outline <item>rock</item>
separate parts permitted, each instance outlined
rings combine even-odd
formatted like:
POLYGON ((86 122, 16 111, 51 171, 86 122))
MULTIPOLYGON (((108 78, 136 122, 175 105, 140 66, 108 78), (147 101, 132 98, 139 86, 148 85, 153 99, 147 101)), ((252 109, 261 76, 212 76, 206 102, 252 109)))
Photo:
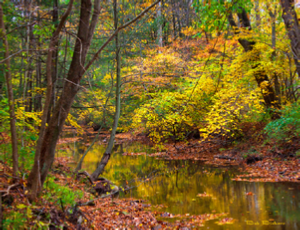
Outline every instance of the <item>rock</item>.
POLYGON ((77 221, 78 224, 81 224, 83 221, 83 217, 81 216, 80 215, 77 221))
POLYGON ((260 161, 264 158, 262 156, 258 156, 254 155, 255 156, 249 156, 246 158, 246 162, 247 164, 251 164, 256 162, 259 161, 260 161))
POLYGON ((92 126, 94 131, 98 131, 99 130, 101 126, 98 124, 93 124, 92 126))

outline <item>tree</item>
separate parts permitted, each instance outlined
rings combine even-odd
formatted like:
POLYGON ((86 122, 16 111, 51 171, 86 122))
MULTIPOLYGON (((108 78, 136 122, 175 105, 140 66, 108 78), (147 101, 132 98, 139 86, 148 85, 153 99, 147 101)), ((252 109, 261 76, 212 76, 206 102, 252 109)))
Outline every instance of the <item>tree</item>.
MULTIPOLYGON (((278 113, 275 110, 281 108, 278 98, 270 82, 268 75, 261 70, 260 71, 259 64, 256 64, 251 67, 256 70, 254 74, 255 78, 255 79, 259 87, 260 87, 264 90, 262 90, 263 97, 267 107, 271 109, 276 109, 272 112, 272 115, 274 119, 275 119, 279 117, 278 113)), ((246 9, 241 8, 237 14, 240 21, 242 27, 248 29, 246 30, 251 30, 251 24, 248 16, 245 10, 246 9)), ((256 43, 255 41, 251 41, 247 39, 241 38, 237 39, 246 52, 252 51, 253 50, 256 43)), ((237 34, 241 33, 240 32, 236 23, 233 17, 232 13, 229 13, 228 20, 236 35, 237 34)), ((253 60, 254 62, 258 57, 259 59, 259 55, 256 55, 253 60)))
MULTIPOLYGON (((99 175, 103 173, 104 169, 108 162, 110 158, 114 144, 116 132, 117 129, 120 116, 121 106, 121 58, 119 40, 119 35, 118 33, 115 37, 115 41, 116 69, 116 89, 115 94, 116 98, 115 105, 116 109, 114 119, 113 125, 109 141, 105 153, 104 153, 98 166, 91 176, 93 180, 97 179, 99 175)), ((117 0, 113 0, 114 22, 114 29, 117 30, 118 26, 118 17, 117 4, 117 0)))
POLYGON ((40 133, 35 155, 34 165, 28 178, 28 188, 30 192, 29 198, 33 201, 41 190, 49 170, 54 160, 56 144, 75 97, 80 88, 80 81, 86 72, 109 42, 117 35, 119 31, 129 26, 135 22, 161 1, 158 0, 148 7, 132 20, 117 28, 113 33, 94 55, 90 61, 86 64, 86 59, 98 20, 100 11, 100 0, 95 0, 93 5, 91 0, 81 0, 80 16, 77 36, 71 63, 63 88, 61 95, 52 112, 49 121, 47 128, 46 126, 47 114, 48 114, 52 91, 52 82, 51 75, 52 71, 51 67, 52 61, 52 54, 56 40, 72 9, 73 1, 71 0, 69 5, 51 39, 48 52, 47 61, 47 90, 44 108, 40 133))
POLYGON ((13 169, 13 175, 16 176, 18 171, 18 148, 17 143, 16 120, 15 113, 13 92, 12 85, 11 71, 10 66, 9 45, 7 40, 5 27, 3 17, 3 12, 2 3, 0 3, 0 34, 3 39, 5 48, 5 71, 5 75, 7 87, 8 100, 9 104, 10 122, 11 139, 12 147, 13 169))
POLYGON ((274 90, 268 75, 266 71, 261 67, 260 60, 260 53, 254 49, 257 42, 250 38, 243 37, 243 32, 250 32, 252 29, 251 25, 250 18, 246 10, 248 8, 252 5, 250 1, 238 1, 230 3, 223 1, 218 1, 208 2, 208 4, 205 4, 207 1, 204 1, 204 4, 201 3, 195 3, 195 7, 199 10, 197 11, 204 14, 202 25, 204 22, 205 24, 206 30, 211 31, 217 30, 217 32, 227 29, 225 28, 226 22, 225 24, 226 17, 234 33, 234 34, 238 36, 238 40, 245 52, 245 56, 251 52, 253 53, 249 60, 252 64, 253 74, 259 88, 261 88, 262 94, 266 107, 270 109, 273 119, 280 118, 277 110, 281 108, 278 96, 274 90), (238 20, 236 23, 234 16, 235 12, 237 16, 238 20), (208 23, 214 23, 211 25, 208 23))
MULTIPOLYGON (((63 27, 71 11, 74 0, 71 0, 68 7, 61 20, 58 26, 54 32, 50 42, 49 47, 46 64, 47 89, 45 102, 43 111, 41 128, 40 129, 39 137, 36 148, 35 159, 33 167, 29 175, 28 180, 28 188, 30 191, 29 198, 33 200, 41 190, 49 169, 53 163, 54 157, 51 156, 51 152, 55 150, 56 142, 54 132, 59 134, 59 127, 63 125, 58 125, 58 119, 53 119, 49 121, 48 127, 46 127, 47 118, 49 110, 51 103, 52 90, 53 86, 52 77, 52 59, 55 46, 59 37, 59 34, 63 27), (52 135, 55 139, 50 142, 52 135), (53 124, 54 121, 57 124, 53 124)), ((79 50, 78 47, 82 46, 77 44, 77 50, 75 45, 75 49, 78 53, 79 50)), ((62 116, 65 116, 63 123, 66 118, 67 114, 63 113, 62 112, 62 116)), ((57 113, 61 111, 53 111, 57 113)))
POLYGON ((300 62, 299 64, 300 56, 300 30, 298 21, 297 14, 295 11, 294 4, 298 4, 295 6, 300 7, 300 2, 295 0, 280 0, 280 3, 282 7, 283 12, 282 15, 288 34, 291 44, 291 49, 293 53, 295 65, 296 65, 296 69, 298 74, 298 78, 300 78, 300 62))

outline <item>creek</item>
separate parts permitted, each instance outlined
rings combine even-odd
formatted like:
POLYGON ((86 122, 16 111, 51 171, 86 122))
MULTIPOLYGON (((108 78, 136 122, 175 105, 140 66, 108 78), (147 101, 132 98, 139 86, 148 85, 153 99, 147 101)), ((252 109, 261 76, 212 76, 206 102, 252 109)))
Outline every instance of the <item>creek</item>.
MULTIPOLYGON (((172 214, 190 215, 228 213, 226 217, 235 219, 234 224, 217 225, 215 220, 208 221, 202 229, 243 229, 247 230, 258 229, 264 230, 289 229, 300 229, 300 183, 243 182, 230 180, 236 175, 241 173, 237 167, 216 167, 207 165, 199 161, 174 161, 158 159, 146 155, 132 156, 124 156, 123 153, 154 153, 150 146, 136 142, 116 144, 111 158, 105 169, 104 177, 119 185, 127 185, 135 187, 126 194, 121 193, 120 197, 130 197, 145 200, 151 204, 154 210, 172 214), (204 198, 197 194, 207 194, 204 198)), ((61 144, 56 156, 72 156, 77 163, 89 144, 85 141, 61 144)), ((85 158, 82 168, 90 173, 96 168, 106 147, 103 143, 97 142, 85 158)), ((176 221, 171 218, 164 218, 163 221, 176 221)))

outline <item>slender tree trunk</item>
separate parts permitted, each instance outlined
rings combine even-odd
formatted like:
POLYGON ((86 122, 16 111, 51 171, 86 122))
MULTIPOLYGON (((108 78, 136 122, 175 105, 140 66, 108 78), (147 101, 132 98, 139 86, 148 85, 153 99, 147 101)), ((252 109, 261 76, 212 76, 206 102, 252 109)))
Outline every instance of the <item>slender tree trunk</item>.
POLYGON ((191 2, 190 0, 186 0, 185 4, 186 2, 185 11, 185 21, 186 25, 184 26, 188 27, 190 23, 190 8, 191 2))
POLYGON ((102 123, 99 129, 97 134, 94 139, 90 145, 84 153, 81 158, 77 166, 74 171, 74 173, 76 173, 82 168, 82 164, 86 156, 89 151, 93 146, 98 139, 103 126, 105 124, 106 112, 107 104, 109 100, 110 96, 112 92, 113 87, 113 83, 110 91, 109 94, 109 95, 106 100, 105 104, 103 108, 104 112, 103 113, 102 123))
MULTIPOLYGON (((299 61, 300 57, 300 30, 298 22, 297 15, 294 8, 294 0, 280 0, 281 5, 283 10, 282 17, 284 21, 288 34, 291 44, 291 48, 293 53, 295 65, 296 65, 296 69, 298 74, 298 78, 300 79, 300 65, 299 61)), ((298 6, 300 6, 300 2, 298 0, 297 2, 298 6)))
MULTIPOLYGON (((274 52, 272 52, 272 61, 275 61, 276 56, 275 52, 276 46, 276 22, 277 10, 277 6, 275 6, 274 13, 270 7, 269 12, 269 14, 271 18, 272 30, 272 47, 274 50, 274 52)), ((275 91, 279 101, 280 104, 281 102, 281 94, 280 87, 279 78, 276 72, 274 72, 273 77, 274 81, 275 91)))
POLYGON ((0 30, 1 28, 0 34, 3 40, 3 41, 5 48, 5 60, 6 58, 5 65, 5 75, 7 87, 8 100, 9 104, 10 122, 12 150, 13 168, 13 175, 17 177, 18 169, 18 152, 17 139, 16 124, 15 126, 16 121, 14 105, 14 101, 12 85, 12 81, 10 65, 9 51, 9 47, 6 35, 6 32, 3 17, 3 12, 2 5, 0 2, 0 30))
MULTIPOLYGON (((120 115, 121 101, 121 78, 120 74, 121 64, 121 60, 119 42, 119 35, 118 33, 115 37, 116 55, 116 105, 116 109, 113 126, 107 148, 98 166, 91 176, 93 180, 97 179, 99 175, 103 173, 104 169, 108 162, 112 153, 112 151, 114 144, 115 136, 118 125, 120 115)), ((115 31, 118 27, 117 4, 117 0, 114 0, 113 4, 114 8, 114 23, 115 31)))
POLYGON ((76 167, 74 171, 74 173, 76 173, 82 168, 82 164, 86 156, 90 150, 94 145, 95 143, 98 139, 103 126, 103 122, 99 129, 96 136, 95 136, 93 141, 92 142, 86 150, 80 159, 79 162, 76 167))
MULTIPOLYGON (((70 0, 69 5, 67 10, 63 16, 58 27, 54 33, 50 41, 49 47, 46 64, 47 88, 46 97, 43 111, 42 120, 38 142, 37 143, 35 156, 34 165, 29 175, 28 179, 29 199, 34 200, 38 194, 40 192, 45 179, 46 178, 45 173, 47 173, 50 167, 48 167, 49 165, 45 163, 45 159, 47 159, 47 154, 51 148, 51 144, 53 144, 53 142, 50 143, 46 138, 47 134, 49 135, 49 130, 51 131, 50 127, 50 123, 46 130, 46 122, 50 104, 51 100, 52 88, 52 71, 51 73, 52 67, 52 56, 55 44, 61 30, 68 16, 71 11, 74 0, 70 0), (48 144, 48 147, 44 146, 48 144), (47 148, 45 151, 45 147, 47 148)), ((57 138, 55 138, 54 133, 50 133, 53 134, 54 140, 56 145, 57 138)), ((52 160, 54 159, 48 159, 48 164, 50 160, 52 165, 52 160)))
POLYGON ((257 28, 259 29, 261 21, 260 11, 259 4, 259 0, 255 0, 254 6, 255 14, 255 20, 256 24, 255 22, 257 28))
POLYGON ((175 1, 173 0, 171 0, 172 10, 172 17, 173 31, 173 40, 177 39, 176 38, 176 22, 175 13, 176 15, 175 6, 175 1))
POLYGON ((162 4, 163 3, 159 2, 157 10, 158 27, 158 32, 157 30, 158 38, 158 45, 161 47, 163 47, 163 25, 162 21, 163 23, 162 14, 162 4))
MULTIPOLYGON (((47 120, 49 121, 52 110, 55 105, 56 86, 58 67, 58 55, 59 43, 59 39, 56 39, 54 46, 54 49, 52 55, 52 91, 50 107, 48 112, 48 116, 47 120)), ((54 0, 53 3, 53 7, 52 20, 55 25, 55 28, 56 30, 59 22, 58 11, 58 0, 54 0)))
MULTIPOLYGON (((25 71, 24 77, 23 98, 25 106, 25 108, 24 112, 30 112, 31 96, 31 89, 32 83, 31 85, 32 77, 32 53, 31 49, 33 45, 32 43, 33 39, 32 27, 31 23, 32 17, 32 0, 28 0, 30 1, 25 4, 24 5, 25 15, 28 16, 28 21, 26 29, 27 29, 27 36, 26 40, 27 44, 26 43, 27 53, 27 58, 26 56, 27 62, 27 68, 25 71)), ((23 132, 25 132, 27 127, 23 127, 23 132)), ((26 119, 24 122, 28 122, 26 119)))

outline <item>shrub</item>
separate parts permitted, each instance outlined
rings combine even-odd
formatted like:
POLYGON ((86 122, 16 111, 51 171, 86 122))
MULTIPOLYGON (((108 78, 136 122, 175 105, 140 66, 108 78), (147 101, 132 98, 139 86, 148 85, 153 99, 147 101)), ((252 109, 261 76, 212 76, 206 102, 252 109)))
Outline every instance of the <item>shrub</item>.
POLYGON ((56 202, 60 206, 61 202, 64 207, 68 206, 72 206, 76 204, 76 199, 79 199, 83 197, 83 193, 80 191, 72 191, 70 188, 66 187, 54 182, 54 178, 50 177, 49 177, 45 183, 44 198, 45 198, 51 202, 56 202))
POLYGON ((288 106, 282 110, 282 114, 281 118, 270 122, 265 128, 265 132, 269 137, 277 141, 288 141, 296 137, 300 137, 300 105, 299 105, 295 103, 290 106, 288 106))

